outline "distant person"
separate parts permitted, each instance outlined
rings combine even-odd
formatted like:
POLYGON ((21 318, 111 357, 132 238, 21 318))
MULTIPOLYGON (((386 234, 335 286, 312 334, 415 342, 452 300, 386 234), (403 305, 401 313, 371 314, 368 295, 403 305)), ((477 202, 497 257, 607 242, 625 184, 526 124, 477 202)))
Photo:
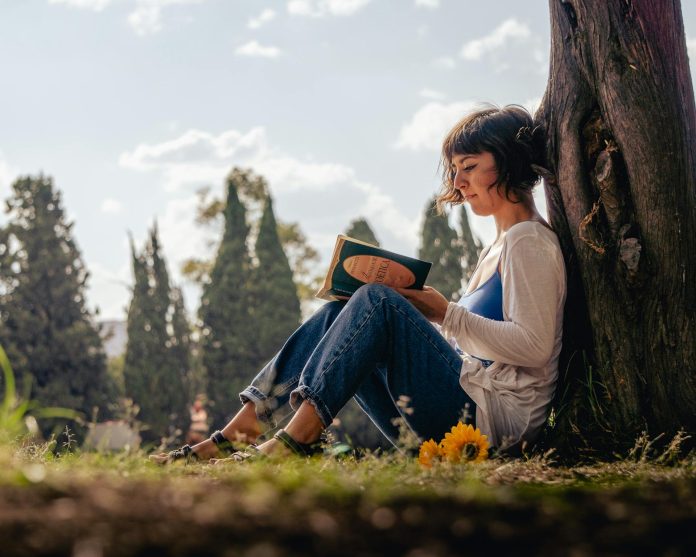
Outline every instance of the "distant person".
POLYGON ((191 423, 186 436, 186 443, 190 445, 200 443, 206 439, 209 435, 208 414, 204 407, 204 403, 205 397, 202 395, 198 395, 190 409, 190 419, 191 423))
POLYGON ((512 105, 501 108, 489 107, 467 114, 445 137, 442 148, 443 182, 437 206, 468 204, 475 215, 494 218, 497 234, 495 241, 483 251, 462 298, 454 304, 430 286, 420 290, 395 289, 377 284, 362 285, 348 301, 327 302, 291 335, 283 347, 240 394, 243 406, 224 428, 199 444, 152 456, 158 463, 193 457, 203 459, 220 456, 220 448, 241 439, 254 444, 263 432, 273 427, 273 411, 288 407, 294 414, 286 426, 254 449, 232 455, 237 460, 260 454, 291 452, 306 456, 316 451, 320 435, 352 396, 387 438, 396 443, 398 430, 393 421, 400 417, 421 439, 441 439, 468 409, 472 424, 486 434, 493 448, 511 447, 536 438, 544 425, 556 385, 566 287, 565 265, 557 235, 536 209, 532 191, 540 178, 535 165, 543 165, 544 144, 530 114, 523 107, 512 105), (400 396, 410 399, 410 414, 397 404, 400 396))

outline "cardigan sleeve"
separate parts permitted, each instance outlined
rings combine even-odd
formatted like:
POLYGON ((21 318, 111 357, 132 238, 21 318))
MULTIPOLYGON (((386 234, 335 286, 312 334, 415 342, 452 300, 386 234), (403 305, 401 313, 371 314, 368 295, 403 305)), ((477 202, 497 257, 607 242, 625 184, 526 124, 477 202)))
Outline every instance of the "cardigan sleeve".
POLYGON ((560 249, 556 242, 528 230, 507 238, 503 258, 502 274, 504 322, 481 317, 454 303, 449 303, 443 323, 443 333, 456 339, 457 343, 462 350, 481 358, 524 367, 539 367, 547 363, 551 357, 555 340, 557 309, 563 290, 565 278, 560 249))

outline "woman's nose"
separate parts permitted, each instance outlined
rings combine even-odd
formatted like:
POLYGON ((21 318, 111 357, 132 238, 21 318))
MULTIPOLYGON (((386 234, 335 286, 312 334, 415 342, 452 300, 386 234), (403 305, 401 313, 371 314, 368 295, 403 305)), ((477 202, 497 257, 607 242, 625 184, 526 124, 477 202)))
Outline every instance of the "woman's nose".
POLYGON ((455 189, 462 189, 465 187, 466 183, 463 172, 461 170, 457 170, 455 174, 454 181, 454 185, 455 189))

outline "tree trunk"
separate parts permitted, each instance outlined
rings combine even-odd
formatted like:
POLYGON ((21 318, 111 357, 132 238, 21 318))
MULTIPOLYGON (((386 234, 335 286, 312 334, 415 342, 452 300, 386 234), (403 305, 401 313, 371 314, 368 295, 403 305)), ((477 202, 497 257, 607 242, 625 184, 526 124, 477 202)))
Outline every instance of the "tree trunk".
POLYGON ((664 433, 669 437, 681 428, 693 432, 696 419, 696 162, 693 150, 696 131, 696 113, 679 0, 550 0, 551 24, 551 55, 549 83, 536 119, 547 130, 549 175, 545 181, 550 220, 559 234, 569 273, 568 295, 556 433, 578 433, 590 446, 607 448, 634 439, 644 429, 652 436, 664 433), (583 349, 588 361, 581 365, 583 349))

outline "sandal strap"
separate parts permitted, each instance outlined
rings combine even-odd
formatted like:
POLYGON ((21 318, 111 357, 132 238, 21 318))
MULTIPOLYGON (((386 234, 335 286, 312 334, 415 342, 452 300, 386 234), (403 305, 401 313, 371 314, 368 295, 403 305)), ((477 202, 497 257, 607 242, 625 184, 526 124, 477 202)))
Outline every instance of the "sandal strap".
POLYGON ((216 445, 218 449, 226 452, 231 453, 237 452, 237 450, 231 442, 224 436, 220 430, 216 430, 210 437, 210 440, 216 445))
POLYGON ((289 435, 284 429, 280 429, 275 433, 274 438, 280 441, 288 447, 293 452, 298 456, 309 457, 322 452, 322 449, 319 443, 306 444, 298 442, 289 435))
POLYGON ((173 461, 183 459, 189 460, 193 459, 197 460, 199 456, 195 453, 190 445, 186 444, 180 448, 172 451, 168 453, 168 460, 173 461))
POLYGON ((248 460, 253 461, 268 458, 265 454, 259 450, 257 445, 249 445, 245 450, 241 451, 237 451, 233 453, 229 458, 230 458, 238 462, 243 462, 248 460))

